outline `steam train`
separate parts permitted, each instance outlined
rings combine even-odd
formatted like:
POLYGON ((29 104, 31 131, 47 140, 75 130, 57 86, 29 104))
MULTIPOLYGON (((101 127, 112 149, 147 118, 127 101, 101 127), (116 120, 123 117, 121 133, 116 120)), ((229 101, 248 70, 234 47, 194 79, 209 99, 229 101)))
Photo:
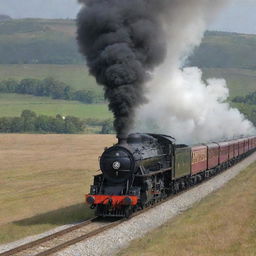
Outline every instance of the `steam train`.
POLYGON ((193 146, 175 144, 175 139, 170 136, 158 134, 147 134, 135 133, 125 137, 119 136, 117 144, 105 150, 100 158, 100 164, 101 174, 94 176, 94 182, 91 187, 90 194, 86 195, 86 202, 91 205, 91 208, 96 208, 96 216, 111 217, 129 217, 133 212, 153 204, 169 196, 196 184, 228 168, 244 158, 256 150, 256 137, 251 137, 228 141, 210 143, 193 146))

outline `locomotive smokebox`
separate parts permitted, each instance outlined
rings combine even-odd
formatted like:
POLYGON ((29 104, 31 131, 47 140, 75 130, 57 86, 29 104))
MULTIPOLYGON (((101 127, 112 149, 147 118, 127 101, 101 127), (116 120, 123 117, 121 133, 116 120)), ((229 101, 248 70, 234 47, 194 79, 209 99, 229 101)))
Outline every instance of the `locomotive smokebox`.
POLYGON ((117 134, 118 144, 122 145, 127 144, 127 135, 125 134, 117 134))

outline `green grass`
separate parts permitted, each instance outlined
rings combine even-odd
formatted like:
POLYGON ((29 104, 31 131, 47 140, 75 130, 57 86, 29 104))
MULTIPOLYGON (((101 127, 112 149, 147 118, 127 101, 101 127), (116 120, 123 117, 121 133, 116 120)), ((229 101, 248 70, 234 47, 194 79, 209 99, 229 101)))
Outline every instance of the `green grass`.
POLYGON ((239 103, 235 103, 233 102, 232 101, 231 106, 236 108, 240 110, 240 112, 244 114, 247 119, 249 119, 256 127, 256 105, 252 104, 239 103))
POLYGON ((38 97, 26 95, 8 94, 0 94, 0 117, 7 116, 20 116, 22 110, 27 109, 31 110, 39 114, 54 116, 57 114, 60 114, 64 116, 70 115, 75 116, 81 118, 89 118, 106 119, 112 117, 112 114, 108 109, 107 105, 103 104, 83 104, 75 101, 55 100, 45 97, 38 97))
POLYGON ((90 76, 87 69, 86 65, 61 65, 35 64, 27 65, 23 64, 17 65, 0 65, 0 81, 9 79, 20 80, 27 78, 43 79, 48 77, 52 77, 69 85, 75 89, 89 89, 98 92, 102 91, 102 87, 96 84, 94 77, 90 76))
POLYGON ((166 224, 143 237, 132 242, 129 247, 118 254, 120 256, 154 256, 158 255, 167 256, 194 256, 198 255, 203 256, 251 256, 255 255, 256 249, 256 203, 255 199, 256 187, 256 163, 254 163, 235 178, 221 189, 208 196, 192 208, 168 222, 166 224))
MULTIPOLYGON (((75 20, 25 19, 0 21, 0 63, 5 64, 33 63, 80 64, 84 62, 79 50, 76 39, 76 24, 75 20)), ((251 69, 256 69, 256 55, 255 51, 256 45, 256 35, 249 35, 234 33, 228 33, 211 31, 206 33, 201 45, 195 50, 195 54, 189 59, 193 64, 202 67, 238 68, 251 69)))
POLYGON ((56 31, 54 32, 60 31, 67 36, 71 34, 75 34, 76 29, 74 20, 54 19, 38 19, 28 18, 26 19, 13 19, 5 21, 1 21, 0 24, 0 33, 3 35, 24 34, 31 34, 29 33, 39 34, 43 32, 52 31, 56 31))
POLYGON ((256 61, 255 63, 256 55, 255 51, 256 45, 256 35, 250 35, 234 33, 212 32, 207 32, 204 37, 200 46, 195 50, 194 55, 190 57, 190 62, 194 65, 201 67, 222 68, 231 68, 256 69, 256 61))
POLYGON ((4 225, 1 227, 0 236, 0 243, 6 243, 20 239, 29 236, 41 233, 46 231, 68 223, 75 223, 83 221, 93 217, 94 213, 90 208, 83 203, 63 208, 50 212, 43 214, 37 215, 31 218, 25 219, 4 225))
POLYGON ((87 219, 92 216, 94 211, 90 210, 84 203, 84 195, 89 191, 93 178, 99 168, 98 157, 103 152, 104 147, 112 145, 116 140, 115 135, 58 135, 54 134, 50 135, 32 134, 0 134, 1 145, 0 150, 0 203, 1 207, 0 214, 0 244, 16 240, 29 235, 37 234, 64 224, 73 223, 87 219))
POLYGON ((0 63, 4 64, 35 63, 43 63, 68 64, 72 63, 75 64, 79 63, 79 64, 83 63, 83 59, 78 50, 76 39, 76 24, 74 20, 52 20, 30 19, 18 19, 20 20, 0 21, 0 63))
MULTIPOLYGON (((102 87, 96 84, 94 77, 90 76, 87 69, 85 65, 60 65, 36 64, 26 65, 21 64, 19 65, 0 65, 0 80, 12 79, 19 80, 26 78, 32 78, 43 79, 47 77, 52 77, 67 84, 76 89, 88 89, 93 90, 96 92, 102 92, 102 87)), ((230 90, 230 97, 243 96, 251 92, 256 90, 256 70, 238 69, 207 68, 203 69, 204 74, 204 78, 215 77, 220 78, 224 78, 227 80, 227 84, 230 90)))
POLYGON ((244 96, 251 92, 255 91, 256 89, 256 71, 254 70, 240 69, 234 69, 212 68, 204 68, 203 71, 203 77, 206 78, 222 78, 226 79, 228 88, 230 89, 230 97, 232 98, 236 96, 244 96))

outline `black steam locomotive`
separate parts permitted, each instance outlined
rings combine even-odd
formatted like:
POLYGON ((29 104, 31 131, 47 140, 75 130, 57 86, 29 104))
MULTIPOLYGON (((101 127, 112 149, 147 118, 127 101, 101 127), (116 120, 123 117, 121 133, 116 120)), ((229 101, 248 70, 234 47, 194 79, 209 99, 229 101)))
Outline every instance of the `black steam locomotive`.
POLYGON ((100 166, 102 173, 94 177, 94 183, 91 187, 90 195, 86 195, 86 202, 91 205, 91 208, 96 208, 96 216, 102 216, 127 217, 133 212, 153 204, 172 194, 195 184, 213 175, 235 163, 256 149, 256 137, 252 137, 223 143, 219 143, 190 147, 186 145, 176 145, 173 137, 165 135, 153 134, 144 134, 136 133, 128 136, 127 138, 119 136, 119 140, 117 144, 105 150, 100 159, 100 166))

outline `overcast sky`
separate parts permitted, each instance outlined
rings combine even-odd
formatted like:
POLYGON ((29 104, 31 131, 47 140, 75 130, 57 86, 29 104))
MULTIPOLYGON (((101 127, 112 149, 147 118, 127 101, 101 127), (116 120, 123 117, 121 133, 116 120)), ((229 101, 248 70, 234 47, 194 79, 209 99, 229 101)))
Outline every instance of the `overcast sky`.
MULTIPOLYGON (((0 14, 5 14, 9 15, 14 18, 34 17, 47 18, 75 18, 76 15, 80 7, 77 3, 77 0, 0 0, 0 14)), ((231 4, 226 8, 222 10, 220 14, 216 19, 216 20, 209 28, 213 30, 228 31, 235 32, 248 33, 252 33, 256 34, 256 0, 231 0, 231 4)))

